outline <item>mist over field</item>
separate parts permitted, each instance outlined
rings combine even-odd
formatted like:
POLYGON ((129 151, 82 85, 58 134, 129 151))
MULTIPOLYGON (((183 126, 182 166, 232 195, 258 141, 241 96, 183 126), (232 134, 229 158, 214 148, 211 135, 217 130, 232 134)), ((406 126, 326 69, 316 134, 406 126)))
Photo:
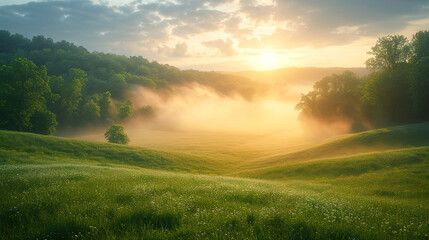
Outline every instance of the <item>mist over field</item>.
MULTIPOLYGON (((223 95, 214 90, 199 84, 186 84, 188 85, 173 86, 168 90, 162 91, 139 87, 130 93, 135 110, 148 105, 153 108, 153 116, 149 117, 136 116, 124 122, 124 126, 131 141, 130 145, 166 150, 189 152, 199 154, 213 155, 217 157, 223 154, 227 159, 236 158, 242 160, 243 156, 258 157, 267 154, 276 154, 289 148, 294 149, 309 140, 309 136, 304 136, 298 117, 298 112, 295 108, 299 95, 298 91, 285 86, 276 89, 272 87, 265 94, 251 99, 247 99, 239 95, 223 95)), ((93 130, 89 132, 83 131, 74 137, 92 140, 103 141, 104 129, 93 130)))
MULTIPOLYGON (((231 92, 231 88, 221 92, 214 88, 197 83, 177 84, 171 86, 167 89, 152 89, 145 87, 136 87, 128 94, 135 110, 149 105, 153 110, 153 114, 148 117, 136 114, 131 118, 123 122, 127 134, 130 138, 130 145, 172 151, 200 154, 218 159, 220 157, 245 161, 301 149, 311 143, 318 142, 326 138, 349 132, 350 123, 338 121, 329 124, 319 122, 313 119, 303 119, 299 117, 299 111, 295 108, 302 95, 311 90, 315 82, 329 73, 336 73, 345 69, 304 69, 280 70, 249 73, 235 73, 240 76, 244 74, 264 87, 264 91, 250 97, 231 92)), ((88 130, 77 130, 67 135, 82 139, 104 141, 104 128, 92 128, 88 130)), ((360 69, 354 70, 359 73, 360 69)))
MULTIPOLYGON (((190 85, 173 87, 170 93, 164 95, 145 88, 139 88, 134 94, 133 103, 135 103, 137 108, 148 104, 154 108, 156 113, 154 119, 140 125, 147 125, 155 128, 175 130, 182 130, 217 131, 241 133, 269 133, 281 131, 289 131, 291 135, 296 135, 300 134, 299 125, 297 118, 298 113, 295 109, 295 101, 280 98, 273 94, 268 95, 251 100, 246 100, 239 96, 221 96, 214 91, 200 85, 190 85)), ((137 120, 129 122, 129 127, 140 127, 137 120)))

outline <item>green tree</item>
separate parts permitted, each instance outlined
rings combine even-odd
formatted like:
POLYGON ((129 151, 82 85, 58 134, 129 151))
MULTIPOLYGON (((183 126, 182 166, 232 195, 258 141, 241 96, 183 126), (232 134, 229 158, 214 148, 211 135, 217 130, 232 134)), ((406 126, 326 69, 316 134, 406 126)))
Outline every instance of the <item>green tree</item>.
POLYGON ((29 131, 49 133, 53 132, 56 124, 53 115, 46 110, 46 99, 52 94, 49 85, 49 79, 45 66, 38 67, 30 60, 23 58, 17 58, 9 65, 5 65, 0 68, 0 127, 4 129, 20 131, 29 131), (39 124, 40 116, 44 114, 49 121, 44 129, 38 129, 39 124), (36 112, 40 112, 32 119, 39 119, 36 121, 31 119, 36 112))
POLYGON ((154 110, 150 105, 145 105, 147 106, 144 106, 138 109, 134 112, 135 115, 139 115, 147 118, 152 117, 153 117, 155 113, 154 110))
POLYGON ((32 126, 31 128, 31 132, 48 135, 52 135, 56 130, 55 126, 59 123, 57 123, 55 114, 49 111, 45 110, 43 111, 37 111, 31 116, 30 121, 32 126))
POLYGON ((133 113, 132 103, 129 99, 126 103, 121 106, 120 106, 118 115, 121 120, 124 120, 131 117, 133 113))
POLYGON ((54 104, 53 109, 61 123, 64 122, 71 121, 72 117, 76 116, 79 105, 82 100, 83 90, 87 81, 86 74, 83 70, 71 68, 68 73, 62 76, 58 77, 53 77, 51 80, 51 86, 53 93, 58 94, 61 98, 54 104))
POLYGON ((385 69, 392 70, 397 69, 400 65, 405 63, 409 60, 410 56, 410 46, 407 38, 402 35, 390 35, 379 38, 376 43, 371 49, 372 50, 367 53, 373 55, 373 57, 367 60, 366 63, 367 68, 374 70, 380 70, 385 69))
POLYGON ((88 122, 97 122, 100 118, 100 106, 92 99, 90 99, 90 100, 86 102, 82 108, 81 118, 83 118, 83 121, 88 122))
POLYGON ((413 62, 415 63, 424 57, 429 57, 429 31, 420 31, 413 35, 413 37, 411 43, 411 49, 413 62))
POLYGON ((100 116, 103 121, 111 122, 112 120, 114 108, 111 98, 111 96, 110 92, 106 91, 108 92, 104 92, 99 101, 100 111, 100 116))
POLYGON ((114 124, 106 131, 104 135, 106 140, 111 143, 125 144, 129 143, 130 139, 129 138, 125 133, 124 130, 125 130, 123 126, 116 124, 114 124))
POLYGON ((127 83, 125 77, 121 74, 115 74, 111 76, 108 81, 107 84, 109 91, 112 95, 112 97, 116 98, 117 99, 123 98, 125 90, 127 86, 127 83))
POLYGON ((409 67, 405 66, 404 67, 396 70, 385 70, 374 73, 366 77, 363 89, 363 105, 365 108, 364 114, 375 127, 381 127, 404 124, 413 122, 412 105, 409 93, 410 72, 409 67))
POLYGON ((357 119, 359 119, 359 107, 361 94, 359 90, 361 83, 358 77, 352 71, 346 71, 340 75, 334 74, 324 78, 313 85, 313 90, 306 94, 302 95, 300 102, 296 105, 296 109, 301 110, 300 116, 306 118, 312 118, 323 122, 348 121, 352 122, 357 119))
POLYGON ((429 100, 428 102, 429 96, 429 56, 425 56, 420 58, 414 65, 412 75, 410 81, 410 97, 412 101, 414 114, 417 120, 422 121, 429 121, 429 100))

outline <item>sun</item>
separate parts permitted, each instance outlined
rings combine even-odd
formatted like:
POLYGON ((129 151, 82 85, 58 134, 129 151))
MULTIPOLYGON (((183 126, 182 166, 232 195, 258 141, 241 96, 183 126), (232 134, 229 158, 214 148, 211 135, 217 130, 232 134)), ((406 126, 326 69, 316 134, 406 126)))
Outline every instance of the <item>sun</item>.
POLYGON ((285 66, 285 62, 286 60, 284 55, 282 55, 276 54, 270 51, 266 51, 255 57, 254 62, 255 68, 258 70, 270 70, 278 68, 285 66))

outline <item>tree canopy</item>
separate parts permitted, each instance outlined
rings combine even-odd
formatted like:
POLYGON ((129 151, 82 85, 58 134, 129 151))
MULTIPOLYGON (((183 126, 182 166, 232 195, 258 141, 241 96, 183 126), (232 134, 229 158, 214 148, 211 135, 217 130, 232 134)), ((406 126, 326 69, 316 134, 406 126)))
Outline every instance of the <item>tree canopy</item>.
POLYGON ((358 115, 358 108, 361 95, 359 88, 361 83, 358 77, 352 71, 346 71, 340 75, 334 74, 324 78, 313 85, 313 90, 306 94, 303 94, 300 101, 296 106, 297 110, 301 110, 301 117, 309 117, 318 119, 318 120, 326 122, 340 120, 350 120, 356 118, 358 115))
POLYGON ((368 69, 375 70, 384 70, 382 69, 392 70, 397 69, 399 65, 405 63, 409 60, 410 56, 410 47, 408 39, 402 35, 390 35, 379 38, 374 46, 372 47, 370 52, 368 53, 374 56, 365 62, 368 69))
POLYGON ((128 136, 124 133, 125 130, 123 126, 116 124, 114 124, 106 131, 104 135, 106 140, 111 143, 126 144, 128 144, 130 140, 128 136))
POLYGON ((402 35, 380 37, 369 53, 374 56, 366 61, 367 67, 374 71, 371 74, 360 79, 347 72, 340 75, 333 75, 325 78, 315 83, 312 91, 302 95, 297 107, 301 112, 301 117, 311 118, 321 122, 330 123, 340 120, 349 122, 352 129, 361 129, 376 127, 383 127, 425 121, 429 121, 429 31, 420 31, 413 35, 411 42, 402 35))
MULTIPOLYGON (((266 85, 246 78, 212 72, 203 72, 192 70, 183 71, 171 66, 149 61, 141 57, 130 57, 94 52, 90 52, 84 48, 65 41, 55 42, 50 38, 42 36, 35 36, 30 40, 18 34, 11 34, 7 31, 0 31, 0 64, 1 68, 0 125, 1 129, 38 132, 50 134, 56 131, 69 130, 92 125, 107 125, 129 119, 134 111, 132 103, 129 98, 130 91, 140 86, 155 90, 162 89, 167 91, 171 86, 198 83, 214 90, 223 95, 238 95, 249 100, 266 92, 266 85), (45 119, 51 125, 42 127, 40 120, 45 119), (46 130, 40 131, 35 129, 36 125, 46 130)), ((150 106, 135 111, 141 116, 151 116, 155 113, 150 106)))
POLYGON ((38 67, 30 60, 23 58, 17 58, 9 65, 3 65, 0 69, 0 128, 5 129, 19 131, 28 131, 52 134, 55 130, 57 123, 54 115, 48 110, 46 105, 47 99, 51 99, 51 90, 49 84, 46 67, 42 66, 38 67), (44 118, 47 123, 40 123, 44 118))

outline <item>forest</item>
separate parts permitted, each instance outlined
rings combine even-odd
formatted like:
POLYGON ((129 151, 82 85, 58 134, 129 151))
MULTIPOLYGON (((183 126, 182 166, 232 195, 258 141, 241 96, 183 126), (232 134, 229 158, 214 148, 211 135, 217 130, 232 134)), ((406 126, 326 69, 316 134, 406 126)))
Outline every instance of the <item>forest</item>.
MULTIPOLYGON (((56 42, 43 36, 36 36, 30 40, 18 34, 11 34, 7 31, 0 31, 0 129, 47 134, 53 134, 57 129, 64 130, 97 125, 109 125, 122 122, 133 115, 150 116, 154 111, 150 105, 135 109, 130 99, 130 91, 137 86, 158 90, 168 90, 171 86, 197 83, 212 89, 221 95, 238 96, 250 100, 265 93, 268 87, 263 83, 243 77, 213 72, 204 72, 193 70, 180 70, 174 67, 156 62, 151 62, 141 57, 129 57, 88 51, 83 47, 64 41, 56 42)), ((429 121, 429 31, 419 31, 409 40, 401 35, 390 35, 379 38, 369 53, 372 57, 367 60, 366 65, 372 72, 362 78, 350 71, 328 76, 315 83, 312 91, 302 95, 296 109, 300 111, 301 121, 314 120, 326 124, 346 121, 350 126, 350 131, 355 132, 382 127, 429 121)))
POLYGON ((429 31, 418 31, 409 41, 404 35, 390 35, 379 38, 369 53, 372 57, 366 61, 366 67, 372 71, 369 75, 360 78, 350 71, 328 76, 315 83, 312 91, 302 95, 300 100, 296 107, 300 111, 300 116, 302 120, 314 119, 327 124, 338 122, 346 122, 350 124, 350 131, 357 132, 370 129, 428 121, 429 115, 429 31))
POLYGON ((129 94, 137 85, 156 90, 167 90, 174 85, 183 85, 197 83, 206 86, 221 95, 237 95, 249 100, 263 93, 266 88, 264 84, 241 77, 213 72, 204 72, 193 70, 180 70, 172 66, 149 61, 141 57, 130 57, 94 52, 90 52, 84 48, 65 41, 55 42, 51 39, 43 36, 35 36, 30 40, 19 34, 12 34, 7 31, 0 31, 0 129, 30 132, 44 134, 52 134, 57 130, 68 130, 96 125, 109 125, 122 122, 133 115, 151 116, 154 111, 151 106, 144 106, 138 109, 134 109, 129 94))

